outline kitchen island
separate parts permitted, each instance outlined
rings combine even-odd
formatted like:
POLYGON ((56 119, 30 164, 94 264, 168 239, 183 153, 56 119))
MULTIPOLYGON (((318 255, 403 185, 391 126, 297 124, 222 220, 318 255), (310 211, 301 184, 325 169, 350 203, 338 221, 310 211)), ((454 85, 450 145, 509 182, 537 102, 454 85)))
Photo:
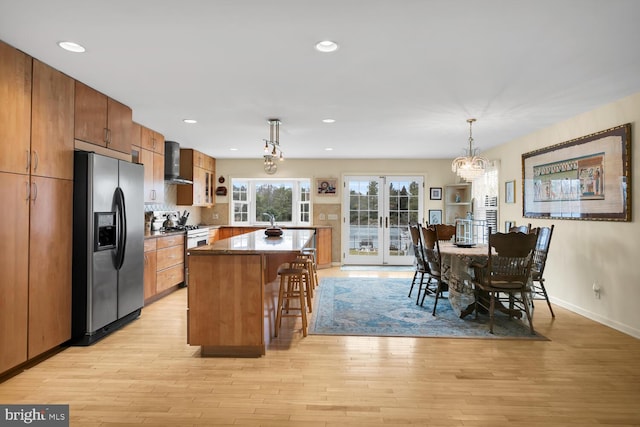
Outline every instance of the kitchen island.
POLYGON ((302 248, 314 246, 314 229, 288 229, 279 237, 269 237, 261 230, 220 240, 208 245, 188 250, 187 257, 189 276, 187 326, 188 344, 201 347, 201 356, 262 356, 274 330, 278 287, 275 282, 278 266, 296 257, 302 248))

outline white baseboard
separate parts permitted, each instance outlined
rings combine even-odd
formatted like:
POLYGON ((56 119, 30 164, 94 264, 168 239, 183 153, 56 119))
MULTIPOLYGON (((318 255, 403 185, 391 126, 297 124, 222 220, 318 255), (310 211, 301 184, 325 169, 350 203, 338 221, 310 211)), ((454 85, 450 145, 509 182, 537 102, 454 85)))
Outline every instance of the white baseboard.
POLYGON ((596 313, 591 312, 580 307, 565 301, 550 297, 551 302, 554 304, 581 315, 589 319, 612 328, 636 338, 640 338, 640 330, 630 326, 602 316, 596 313))

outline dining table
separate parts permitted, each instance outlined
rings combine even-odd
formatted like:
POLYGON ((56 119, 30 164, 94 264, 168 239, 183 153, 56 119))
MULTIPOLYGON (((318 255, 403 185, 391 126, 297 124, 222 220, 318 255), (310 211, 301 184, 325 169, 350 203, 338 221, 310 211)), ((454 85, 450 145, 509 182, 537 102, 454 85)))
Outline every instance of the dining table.
MULTIPOLYGON (((473 282, 474 278, 474 269, 471 264, 486 264, 488 257, 488 244, 456 244, 451 241, 440 241, 439 245, 442 267, 441 267, 445 280, 448 284, 449 302, 453 310, 461 319, 474 312, 475 307, 476 293, 473 282)), ((506 307, 499 301, 496 301, 496 309, 518 318, 522 318, 524 314, 520 310, 506 307)), ((490 298, 486 293, 478 293, 478 298, 490 298)), ((529 305, 533 307, 531 298, 527 298, 529 305)))

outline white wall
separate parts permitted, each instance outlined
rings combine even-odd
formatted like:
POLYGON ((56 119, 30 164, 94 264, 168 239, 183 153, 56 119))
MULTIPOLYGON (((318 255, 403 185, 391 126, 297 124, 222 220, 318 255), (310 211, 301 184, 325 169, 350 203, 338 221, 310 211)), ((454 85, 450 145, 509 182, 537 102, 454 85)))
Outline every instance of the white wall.
POLYGON ((501 196, 500 213, 501 221, 515 219, 518 224, 530 223, 534 226, 547 226, 553 223, 555 227, 545 273, 547 289, 551 296, 552 302, 634 336, 640 338, 640 311, 637 306, 640 301, 640 261, 640 227, 636 219, 637 200, 640 195, 640 185, 637 173, 633 174, 633 166, 640 165, 639 139, 636 126, 640 119, 640 97, 639 93, 512 141, 483 153, 488 159, 501 159, 500 186, 503 190, 505 181, 516 179, 516 204, 505 204, 501 196), (585 221, 567 220, 541 220, 522 218, 522 154, 531 151, 587 135, 626 123, 632 123, 632 153, 631 202, 632 222, 585 221), (596 298, 592 288, 594 281, 601 287, 600 298, 596 298))

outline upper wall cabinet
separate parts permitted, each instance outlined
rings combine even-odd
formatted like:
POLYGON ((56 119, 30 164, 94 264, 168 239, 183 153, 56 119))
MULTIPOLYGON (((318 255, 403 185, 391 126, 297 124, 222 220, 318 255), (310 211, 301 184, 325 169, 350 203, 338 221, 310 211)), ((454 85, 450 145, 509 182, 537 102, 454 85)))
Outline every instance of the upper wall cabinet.
POLYGON ((30 133, 31 111, 32 63, 32 58, 27 55, 0 41, 0 171, 15 173, 28 174, 30 167, 30 133))
POLYGON ((75 95, 75 138, 90 143, 128 154, 131 154, 132 128, 132 109, 116 101, 76 80, 75 95))
POLYGON ((74 123, 74 80, 68 76, 35 59, 34 58, 33 66, 32 122, 31 134, 31 175, 73 180, 74 123))
POLYGON ((179 185, 177 189, 177 204, 182 205, 206 207, 212 207, 215 203, 213 191, 213 179, 215 175, 215 159, 205 154, 192 149, 180 149, 180 173, 182 177, 193 181, 193 184, 183 185, 179 185))

